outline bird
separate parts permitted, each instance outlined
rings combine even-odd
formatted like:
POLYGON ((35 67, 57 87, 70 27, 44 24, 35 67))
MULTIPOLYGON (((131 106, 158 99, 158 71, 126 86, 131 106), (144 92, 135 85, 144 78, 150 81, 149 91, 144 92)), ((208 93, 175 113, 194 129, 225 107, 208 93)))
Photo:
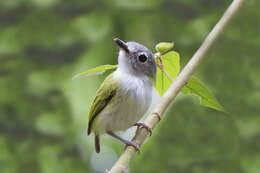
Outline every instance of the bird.
POLYGON ((133 41, 125 42, 115 37, 114 41, 119 46, 118 61, 118 66, 116 70, 106 77, 98 90, 89 110, 88 119, 88 128, 87 132, 89 136, 92 132, 94 134, 95 152, 100 153, 100 136, 107 134, 117 139, 125 144, 134 148, 139 151, 139 145, 132 141, 129 141, 117 135, 116 132, 120 131, 124 131, 133 126, 136 126, 144 128, 151 132, 151 128, 143 122, 138 122, 148 110, 152 102, 152 92, 156 82, 156 74, 157 66, 153 54, 148 48, 141 44, 133 41))

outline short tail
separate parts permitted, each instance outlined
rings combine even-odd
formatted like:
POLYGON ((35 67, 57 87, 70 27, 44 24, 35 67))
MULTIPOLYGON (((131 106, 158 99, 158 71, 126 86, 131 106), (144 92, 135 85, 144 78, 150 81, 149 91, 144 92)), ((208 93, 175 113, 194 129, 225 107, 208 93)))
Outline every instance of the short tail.
POLYGON ((95 149, 98 154, 100 151, 100 142, 99 135, 95 135, 95 149))

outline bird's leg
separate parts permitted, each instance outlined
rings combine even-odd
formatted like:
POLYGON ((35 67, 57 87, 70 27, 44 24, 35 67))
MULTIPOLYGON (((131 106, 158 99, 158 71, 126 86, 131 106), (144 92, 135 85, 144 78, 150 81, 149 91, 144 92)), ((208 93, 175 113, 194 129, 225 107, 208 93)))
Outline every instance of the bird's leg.
POLYGON ((139 128, 145 128, 150 134, 151 137, 152 133, 152 128, 146 124, 142 122, 138 122, 133 125, 136 126, 139 128))
POLYGON ((111 131, 107 131, 107 134, 119 140, 125 144, 125 145, 134 147, 137 151, 140 151, 140 148, 138 144, 132 141, 129 141, 122 138, 111 131))

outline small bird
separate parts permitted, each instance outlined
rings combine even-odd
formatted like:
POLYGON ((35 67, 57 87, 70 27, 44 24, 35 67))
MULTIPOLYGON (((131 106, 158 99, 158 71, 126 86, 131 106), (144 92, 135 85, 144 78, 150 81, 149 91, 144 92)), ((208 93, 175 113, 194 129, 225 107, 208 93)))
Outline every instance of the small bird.
POLYGON ((132 126, 136 126, 145 128, 151 132, 151 128, 144 123, 138 122, 147 111, 152 102, 152 93, 153 87, 156 81, 156 63, 152 53, 148 48, 136 42, 125 42, 117 38, 113 39, 119 47, 118 64, 118 68, 106 78, 98 90, 90 109, 88 119, 88 135, 93 131, 95 138, 95 149, 98 154, 100 151, 100 135, 107 134, 119 140, 128 146, 132 146, 137 150, 139 150, 139 145, 134 142, 126 140, 115 134, 115 132, 126 130, 132 126))

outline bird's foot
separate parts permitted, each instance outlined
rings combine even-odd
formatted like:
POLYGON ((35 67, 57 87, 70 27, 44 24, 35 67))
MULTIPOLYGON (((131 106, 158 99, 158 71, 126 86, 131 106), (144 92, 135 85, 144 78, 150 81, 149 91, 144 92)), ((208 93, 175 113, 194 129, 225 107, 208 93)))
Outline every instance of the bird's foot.
POLYGON ((131 146, 135 148, 136 150, 136 151, 140 152, 140 147, 136 142, 130 141, 126 141, 125 139, 124 144, 125 142, 127 148, 127 146, 131 146))
POLYGON ((146 124, 142 122, 138 122, 133 125, 136 126, 139 128, 145 128, 150 134, 151 137, 152 133, 152 128, 146 124))

